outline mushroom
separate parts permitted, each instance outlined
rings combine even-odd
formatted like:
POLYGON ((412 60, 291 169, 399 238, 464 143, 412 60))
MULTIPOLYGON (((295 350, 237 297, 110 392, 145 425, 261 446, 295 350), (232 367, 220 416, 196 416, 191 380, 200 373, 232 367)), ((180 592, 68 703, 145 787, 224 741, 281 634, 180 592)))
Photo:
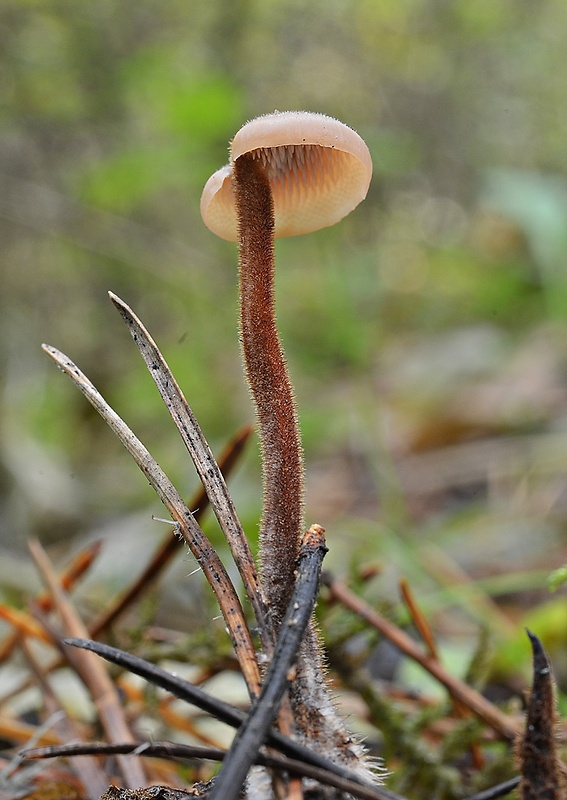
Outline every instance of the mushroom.
MULTIPOLYGON (((293 589, 295 566, 304 526, 303 455, 295 402, 276 323, 274 300, 274 238, 310 232, 334 224, 356 207, 366 195, 373 170, 367 145, 353 129, 327 116, 304 112, 276 112, 245 123, 230 145, 230 163, 216 172, 205 185, 201 200, 201 214, 207 227, 222 238, 239 243, 240 323, 242 353, 247 379, 257 413, 263 468, 264 503, 260 528, 260 564, 263 589, 270 606, 272 637, 278 634, 293 589)), ((325 682, 322 649, 313 623, 307 630, 297 658, 295 677, 288 687, 297 734, 321 752, 360 771, 361 777, 374 781, 372 772, 335 709, 325 682)))
POLYGON ((249 121, 236 134, 230 146, 230 163, 214 173, 205 186, 201 200, 201 214, 208 228, 223 239, 239 242, 240 324, 243 357, 247 378, 257 413, 263 464, 264 503, 260 533, 260 560, 263 584, 270 604, 276 632, 285 611, 293 583, 294 568, 303 527, 303 458, 295 402, 276 325, 274 302, 274 238, 307 233, 334 224, 353 210, 366 196, 372 172, 371 158, 366 144, 356 132, 341 122, 322 114, 303 112, 275 112, 249 121))

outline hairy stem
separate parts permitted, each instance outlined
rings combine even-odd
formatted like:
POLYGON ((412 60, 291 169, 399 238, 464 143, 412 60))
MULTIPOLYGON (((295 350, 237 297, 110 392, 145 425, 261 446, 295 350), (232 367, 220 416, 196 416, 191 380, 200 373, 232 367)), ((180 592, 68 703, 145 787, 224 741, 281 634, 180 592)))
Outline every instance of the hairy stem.
MULTIPOLYGON (((250 155, 242 155, 234 163, 236 204, 239 223, 239 252, 242 350, 247 377, 257 414, 263 461, 264 503, 260 534, 260 564, 263 589, 269 603, 275 634, 279 633, 294 588, 296 563, 303 532, 303 512, 304 500, 302 451, 294 397, 276 325, 274 301, 274 217, 273 200, 268 179, 263 167, 250 155)), ((371 774, 333 704, 324 679, 324 666, 321 645, 312 622, 307 628, 297 655, 295 679, 289 683, 289 695, 296 735, 304 742, 347 768, 356 770, 364 780, 372 780, 371 774)))
POLYGON ((263 584, 271 607, 276 631, 281 623, 293 588, 295 563, 303 530, 303 459, 295 401, 276 325, 274 297, 274 216, 272 195, 268 179, 262 167, 250 154, 238 157, 234 166, 237 211, 239 223, 240 316, 242 350, 246 373, 257 414, 263 462, 264 501, 260 535, 260 560, 263 584))

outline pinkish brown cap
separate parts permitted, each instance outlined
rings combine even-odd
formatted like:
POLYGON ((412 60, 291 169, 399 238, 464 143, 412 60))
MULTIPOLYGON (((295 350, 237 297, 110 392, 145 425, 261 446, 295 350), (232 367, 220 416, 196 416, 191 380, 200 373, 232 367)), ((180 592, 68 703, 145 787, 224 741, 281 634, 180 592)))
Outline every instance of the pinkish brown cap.
POLYGON ((369 151, 364 141, 355 131, 339 121, 322 114, 303 112, 275 112, 257 118, 245 124, 234 137, 230 147, 230 163, 214 173, 205 185, 201 199, 201 215, 207 227, 215 234, 230 241, 238 241, 237 224, 233 185, 232 164, 242 155, 248 153, 261 160, 270 181, 274 204, 276 238, 307 233, 332 225, 348 214, 366 197, 372 173, 372 164, 369 151))

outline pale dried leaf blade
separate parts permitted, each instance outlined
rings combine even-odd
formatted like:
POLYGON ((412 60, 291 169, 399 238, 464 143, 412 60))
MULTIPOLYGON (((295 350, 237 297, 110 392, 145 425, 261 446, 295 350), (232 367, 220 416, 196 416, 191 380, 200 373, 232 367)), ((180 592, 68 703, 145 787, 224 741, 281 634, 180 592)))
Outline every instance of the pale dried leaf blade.
POLYGON ((202 569, 217 599, 231 637, 237 658, 251 696, 256 696, 259 690, 260 678, 256 655, 244 613, 236 591, 221 560, 195 519, 179 493, 147 449, 115 411, 109 406, 93 384, 67 356, 50 345, 43 345, 44 350, 71 379, 103 418, 131 455, 167 509, 173 520, 179 524, 180 531, 202 569))
MULTIPOLYGON (((77 580, 87 571, 99 553, 101 548, 102 542, 98 541, 88 545, 71 559, 71 561, 63 571, 59 578, 61 585, 68 589, 72 587, 77 580)), ((0 664, 8 658, 20 640, 20 634, 17 629, 12 633, 8 634, 0 644, 0 664)), ((37 597, 33 601, 37 606, 45 611, 51 610, 51 594, 44 592, 37 597)), ((12 612, 18 613, 17 610, 12 608, 12 612)), ((0 604, 0 616, 2 613, 2 607, 0 604)))
MULTIPOLYGON (((265 636, 269 630, 267 604, 262 592, 253 556, 221 471, 210 447, 194 415, 175 378, 157 345, 145 327, 129 306, 113 293, 109 291, 109 296, 128 328, 186 447, 204 487, 216 517, 228 543, 253 608, 259 629, 265 636)), ((269 638, 263 646, 271 644, 269 638)))
MULTIPOLYGON (((78 721, 71 717, 63 710, 60 698, 49 683, 43 666, 24 640, 20 645, 24 656, 40 688, 45 709, 50 711, 54 729, 61 742, 75 741, 80 742, 84 734, 84 728, 78 721)), ((104 789, 108 779, 101 763, 86 753, 70 761, 70 767, 89 797, 98 797, 104 789)), ((27 748, 31 746, 28 741, 27 748)))
MULTIPOLYGON (((152 557, 143 571, 122 594, 93 621, 89 626, 90 635, 94 638, 107 628, 129 607, 139 598, 164 570, 175 553, 179 553, 179 546, 175 538, 170 535, 166 535, 157 547, 152 557)), ((237 462, 252 431, 251 426, 246 426, 231 439, 219 456, 218 465, 226 478, 237 462)), ((188 508, 195 509, 193 513, 194 519, 198 522, 208 508, 209 500, 202 486, 189 501, 188 508)))

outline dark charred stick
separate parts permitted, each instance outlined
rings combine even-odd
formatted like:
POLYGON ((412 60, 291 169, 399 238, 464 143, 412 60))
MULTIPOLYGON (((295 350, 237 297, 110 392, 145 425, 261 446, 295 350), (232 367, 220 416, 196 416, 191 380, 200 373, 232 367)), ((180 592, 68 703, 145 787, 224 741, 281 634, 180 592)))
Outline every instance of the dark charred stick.
MULTIPOLYGON (((150 742, 115 744, 99 743, 79 743, 35 748, 22 751, 22 755, 28 760, 59 757, 71 757, 81 755, 109 755, 136 753, 136 755, 157 758, 174 758, 186 760, 201 760, 222 761, 227 752, 218 748, 187 745, 169 742, 150 742)), ((362 800, 407 800, 381 787, 365 786, 330 773, 324 769, 293 759, 259 753, 255 763, 302 777, 312 778, 322 784, 336 788, 362 800)))
POLYGON ((62 643, 90 651, 134 674, 141 676, 154 685, 164 689, 180 699, 193 705, 210 714, 220 721, 232 727, 239 727, 245 719, 245 713, 222 701, 215 698, 192 684, 141 658, 109 645, 85 639, 65 638, 62 643))
MULTIPOLYGON (((246 714, 230 705, 209 695, 192 684, 143 659, 106 644, 95 642, 91 640, 67 638, 63 640, 64 644, 92 651, 109 661, 143 678, 154 685, 164 689, 180 699, 193 705, 208 713, 231 727, 238 728, 245 720, 246 714)), ((325 770, 335 775, 348 779, 362 786, 359 776, 354 775, 347 769, 327 759, 276 731, 270 730, 266 737, 266 743, 279 752, 325 770)), ((394 795, 390 795, 391 800, 400 800, 394 795)))
POLYGON ((299 554, 296 580, 289 604, 278 638, 273 658, 271 662, 260 694, 245 722, 240 728, 224 761, 210 796, 209 800, 237 800, 248 772, 255 760, 259 750, 276 715, 290 679, 289 674, 297 657, 298 650, 315 605, 322 562, 327 551, 323 528, 314 524, 305 534, 299 554))
POLYGON ((541 642, 534 634, 527 630, 533 653, 533 678, 531 694, 528 701, 525 731, 518 745, 518 753, 522 777, 519 790, 519 794, 522 800, 565 800, 565 782, 557 750, 555 694, 553 676, 550 663, 541 642))
POLYGON ((507 781, 468 797, 464 800, 496 800, 509 794, 520 784, 520 776, 507 781))

